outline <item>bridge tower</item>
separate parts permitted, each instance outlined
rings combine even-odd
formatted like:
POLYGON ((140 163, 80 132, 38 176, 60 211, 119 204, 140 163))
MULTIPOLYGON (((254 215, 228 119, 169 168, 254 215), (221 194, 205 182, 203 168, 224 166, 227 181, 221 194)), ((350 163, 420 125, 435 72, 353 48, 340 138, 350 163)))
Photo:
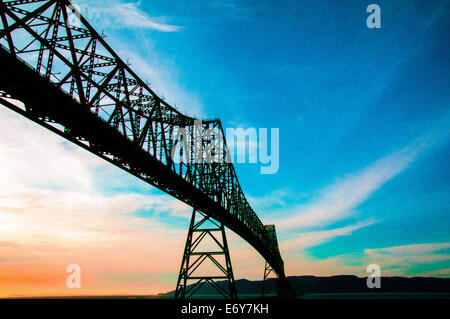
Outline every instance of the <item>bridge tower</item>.
POLYGON ((267 293, 267 280, 270 275, 274 272, 272 268, 268 263, 266 260, 265 265, 265 267, 263 280, 262 285, 261 297, 264 298, 267 293))
POLYGON ((208 283, 221 295, 227 299, 237 299, 234 277, 231 262, 225 231, 223 224, 215 220, 194 208, 192 215, 177 283, 175 298, 183 299, 187 299, 193 296, 204 284, 208 283), (228 287, 222 287, 216 281, 219 280, 228 280, 228 287))
POLYGON ((236 292, 224 225, 251 245, 268 261, 279 279, 279 296, 291 296, 293 291, 285 275, 284 264, 279 249, 274 225, 264 225, 248 202, 241 187, 225 141, 225 134, 220 120, 201 121, 183 114, 159 97, 121 58, 82 16, 68 0, 30 0, 0 1, 0 103, 16 112, 179 200, 196 209, 193 213, 177 285, 176 296, 180 298, 188 298, 207 282, 227 298, 236 298, 236 292), (205 265, 209 265, 208 274, 212 274, 211 265, 220 275, 207 276, 198 275, 205 265), (217 246, 215 250, 200 249, 207 239, 211 239, 217 246), (226 279, 228 283, 225 288, 214 281, 220 279, 226 279), (177 145, 183 145, 178 156, 174 156, 177 145), (187 150, 194 148, 198 153, 191 151, 189 157, 187 150), (205 224, 213 224, 208 229, 205 224), (189 287, 187 283, 195 280, 189 287), (203 149, 208 152, 203 156, 203 149))

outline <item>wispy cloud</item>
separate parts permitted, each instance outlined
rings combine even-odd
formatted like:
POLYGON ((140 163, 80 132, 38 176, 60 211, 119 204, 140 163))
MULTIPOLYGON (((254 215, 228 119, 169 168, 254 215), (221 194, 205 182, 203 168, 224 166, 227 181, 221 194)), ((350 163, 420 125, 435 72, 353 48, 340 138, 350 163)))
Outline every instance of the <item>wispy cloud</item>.
POLYGON ((153 42, 154 34, 147 32, 151 30, 166 32, 174 32, 181 31, 184 27, 167 23, 168 17, 152 18, 146 11, 141 8, 141 2, 126 2, 119 0, 101 0, 95 1, 79 0, 75 2, 79 6, 81 14, 99 31, 103 29, 106 34, 113 35, 106 39, 108 43, 122 59, 129 62, 132 70, 144 81, 148 80, 151 88, 162 98, 182 112, 188 115, 200 118, 205 117, 202 108, 202 104, 197 94, 188 91, 185 85, 180 84, 179 78, 181 71, 179 67, 172 62, 172 57, 159 54, 160 50, 153 42), (130 41, 130 35, 136 37, 137 41, 130 41))
POLYGON ((425 244, 414 244, 381 248, 373 249, 365 249, 361 260, 365 260, 369 263, 375 263, 381 266, 384 271, 385 275, 394 275, 398 274, 405 275, 424 275, 432 270, 420 270, 423 265, 427 265, 427 268, 436 269, 432 271, 443 275, 450 276, 449 272, 445 273, 445 269, 441 267, 448 267, 448 261, 450 261, 450 254, 447 252, 450 247, 450 243, 429 243, 425 244))
POLYGON ((434 243, 430 244, 420 244, 406 245, 389 247, 385 248, 373 249, 365 249, 365 253, 369 255, 380 254, 389 254, 404 255, 419 254, 423 254, 435 252, 447 249, 450 249, 450 243, 434 243))
POLYGON ((336 181, 331 185, 321 190, 317 199, 308 204, 296 206, 293 210, 298 213, 288 218, 276 220, 277 227, 281 229, 289 229, 325 226, 346 218, 354 214, 354 209, 368 198, 385 183, 404 171, 413 161, 425 145, 421 143, 400 150, 378 160, 364 169, 358 172, 336 181))
POLYGON ((375 220, 368 220, 364 221, 338 228, 327 230, 313 231, 309 232, 305 232, 300 235, 296 238, 284 241, 280 245, 282 249, 289 250, 295 250, 300 251, 310 247, 316 246, 332 240, 338 237, 351 235, 354 232, 360 229, 371 225, 375 223, 375 220))
POLYGON ((116 0, 112 1, 106 1, 102 0, 93 2, 89 1, 80 0, 73 3, 80 6, 82 15, 89 19, 96 19, 99 24, 101 20, 102 25, 112 28, 128 28, 151 29, 163 32, 177 32, 184 28, 181 26, 164 23, 165 18, 162 17, 156 18, 150 16, 144 11, 139 8, 142 1, 135 2, 124 2, 116 0))
POLYGON ((133 46, 115 41, 114 43, 118 53, 125 58, 129 59, 132 69, 143 79, 149 79, 151 87, 159 96, 185 114, 199 118, 205 117, 202 103, 196 94, 188 91, 184 86, 179 83, 178 77, 180 73, 179 69, 170 65, 162 58, 156 55, 150 43, 151 41, 145 35, 141 36, 139 45, 133 46))
POLYGON ((146 13, 139 9, 140 2, 136 3, 121 3, 102 9, 116 21, 128 27, 139 28, 148 28, 164 32, 175 32, 180 30, 184 27, 163 23, 157 22, 146 13))
MULTIPOLYGON (((292 263, 291 269, 298 267, 307 267, 319 275, 318 268, 322 269, 324 275, 344 273, 350 273, 364 275, 366 266, 371 262, 377 262, 384 265, 388 274, 408 274, 413 264, 441 262, 448 260, 448 254, 435 254, 436 251, 447 249, 449 244, 423 244, 375 249, 366 249, 363 255, 356 256, 338 256, 317 260, 308 254, 308 249, 331 241, 339 237, 348 236, 359 230, 372 225, 377 222, 374 218, 336 228, 328 227, 337 222, 341 222, 350 217, 356 215, 358 206, 365 201, 385 183, 404 171, 417 157, 423 150, 432 147, 439 146, 448 139, 449 131, 445 127, 440 130, 433 130, 414 141, 408 146, 382 158, 360 171, 337 180, 332 184, 318 192, 317 198, 309 203, 287 208, 275 209, 275 213, 269 214, 279 230, 293 230, 289 239, 280 238, 280 247, 286 254, 286 260, 292 263), (290 212, 291 217, 279 218, 281 210, 284 214, 290 212), (326 267, 335 267, 332 271, 326 267)), ((284 202, 283 197, 290 196, 289 192, 281 191, 273 198, 269 196, 265 203, 273 206, 284 202), (277 195, 282 198, 277 199, 277 195)))
POLYGON ((256 210, 258 214, 264 213, 265 210, 287 206, 292 198, 290 197, 301 197, 306 195, 304 194, 295 194, 288 189, 278 189, 273 191, 263 196, 253 196, 249 195, 247 197, 252 207, 256 210))
POLYGON ((419 276, 426 277, 441 277, 448 278, 450 275, 450 268, 443 268, 445 269, 441 269, 426 271, 416 274, 419 276))

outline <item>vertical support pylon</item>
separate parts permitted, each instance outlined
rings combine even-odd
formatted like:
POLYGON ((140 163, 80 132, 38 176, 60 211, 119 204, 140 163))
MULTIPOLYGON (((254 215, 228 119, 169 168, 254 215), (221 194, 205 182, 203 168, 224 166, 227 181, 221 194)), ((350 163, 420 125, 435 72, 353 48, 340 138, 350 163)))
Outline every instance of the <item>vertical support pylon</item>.
POLYGON ((261 297, 263 298, 265 297, 266 281, 269 276, 273 271, 272 267, 269 265, 267 261, 265 263, 265 267, 263 280, 262 285, 261 297))
POLYGON ((218 292, 226 299, 237 299, 237 296, 229 251, 226 238, 225 229, 223 225, 194 208, 191 220, 177 283, 175 298, 183 299, 187 299, 193 296, 205 283, 209 283, 218 292), (209 266, 214 268, 218 274, 212 274, 206 275, 205 271, 201 271, 200 266, 209 261, 209 266), (202 243, 209 241, 213 244, 216 249, 210 249, 202 248, 202 243), (228 280, 228 289, 217 284, 216 280, 228 280), (220 231, 221 236, 214 236, 220 231))

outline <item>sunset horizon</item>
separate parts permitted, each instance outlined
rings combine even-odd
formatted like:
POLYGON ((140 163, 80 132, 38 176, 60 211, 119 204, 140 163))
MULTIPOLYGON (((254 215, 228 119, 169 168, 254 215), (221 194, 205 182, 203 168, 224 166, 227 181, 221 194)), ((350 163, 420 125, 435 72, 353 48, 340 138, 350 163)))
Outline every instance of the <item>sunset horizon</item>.
MULTIPOLYGON (((373 8, 382 12, 382 26, 371 25, 367 5, 356 1, 290 2, 280 6, 272 2, 196 1, 190 5, 168 1, 75 1, 68 12, 64 7, 60 19, 73 20, 58 39, 96 37, 98 52, 87 39, 83 50, 54 54, 56 72, 45 72, 41 59, 54 59, 43 49, 24 55, 32 30, 11 31, 16 45, 24 47, 11 55, 11 38, 0 33, 0 48, 5 70, 14 60, 24 83, 47 83, 36 89, 29 87, 30 96, 43 96, 57 106, 48 107, 54 119, 45 115, 39 101, 31 109, 26 94, 14 96, 4 73, 0 85, 0 298, 125 297, 150 297, 186 289, 183 279, 187 278, 196 255, 195 222, 196 211, 206 214, 205 234, 211 241, 200 246, 212 263, 198 268, 213 277, 230 282, 230 296, 235 281, 280 278, 280 290, 289 295, 289 276, 328 277, 346 275, 367 279, 369 289, 376 293, 378 282, 370 287, 369 278, 450 278, 450 98, 448 68, 448 1, 399 3, 382 0, 373 8), (86 108, 79 117, 72 116, 74 128, 65 127, 68 121, 58 106, 72 103, 86 108), (86 72, 94 79, 77 79, 76 74, 86 72), (79 14, 101 35, 91 31, 79 14), (89 68, 83 54, 93 57, 89 68), (69 68, 63 64, 76 60, 69 68)), ((0 9, 15 7, 3 0, 0 9)), ((14 27, 13 19, 8 15, 7 22, 14 27)), ((54 50, 68 49, 63 44, 54 50)))

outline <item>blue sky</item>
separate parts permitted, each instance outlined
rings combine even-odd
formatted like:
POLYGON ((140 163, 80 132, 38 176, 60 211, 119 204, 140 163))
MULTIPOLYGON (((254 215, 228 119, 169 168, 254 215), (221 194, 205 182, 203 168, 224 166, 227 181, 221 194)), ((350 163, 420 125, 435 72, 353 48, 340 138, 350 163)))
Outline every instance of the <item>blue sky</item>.
MULTIPOLYGON (((276 223, 288 275, 352 273, 365 276, 365 268, 371 261, 380 264, 385 275, 419 275, 450 276, 450 94, 448 1, 376 1, 381 9, 381 29, 368 29, 366 7, 372 2, 356 1, 169 1, 115 1, 80 2, 81 12, 100 33, 104 29, 107 41, 131 66, 157 92, 186 113, 202 118, 220 118, 225 127, 280 128, 280 169, 275 175, 261 175, 256 164, 240 164, 236 166, 241 185, 255 210, 264 222, 276 223)), ((139 196, 142 204, 129 213, 179 233, 177 255, 180 259, 189 209, 175 203, 164 205, 168 197, 114 168, 56 138, 54 147, 75 161, 88 162, 86 177, 106 202, 118 196, 139 196)), ((244 253, 249 248, 232 236, 232 245, 236 246, 237 265, 245 267, 244 253)), ((164 284, 171 284, 179 262, 168 271, 164 284)), ((242 271, 237 277, 258 277, 250 271, 242 271)), ((58 181, 68 177, 61 173, 58 181)))
POLYGON ((278 4, 268 1, 193 1, 188 4, 177 1, 142 1, 136 7, 157 21, 180 27, 171 32, 141 28, 107 30, 111 35, 144 57, 149 55, 176 74, 174 79, 183 90, 195 96, 198 103, 191 111, 188 101, 171 97, 170 91, 161 93, 170 101, 180 106, 189 113, 208 118, 221 118, 226 127, 280 127, 280 171, 275 175, 259 175, 256 165, 238 165, 239 177, 247 194, 257 202, 259 198, 282 195, 283 207, 258 207, 260 215, 276 222, 275 212, 291 210, 287 215, 299 213, 295 209, 314 201, 324 189, 369 167, 379 160, 406 148, 412 148, 414 153, 404 166, 388 176, 352 207, 358 213, 323 228, 330 229, 360 220, 373 219, 375 223, 354 233, 311 248, 309 252, 318 259, 371 247, 383 247, 449 241, 449 200, 450 188, 448 135, 450 121, 449 102, 448 19, 444 18, 449 8, 447 1, 378 1, 382 17, 382 29, 366 28, 366 3, 359 1, 288 1, 278 4))

